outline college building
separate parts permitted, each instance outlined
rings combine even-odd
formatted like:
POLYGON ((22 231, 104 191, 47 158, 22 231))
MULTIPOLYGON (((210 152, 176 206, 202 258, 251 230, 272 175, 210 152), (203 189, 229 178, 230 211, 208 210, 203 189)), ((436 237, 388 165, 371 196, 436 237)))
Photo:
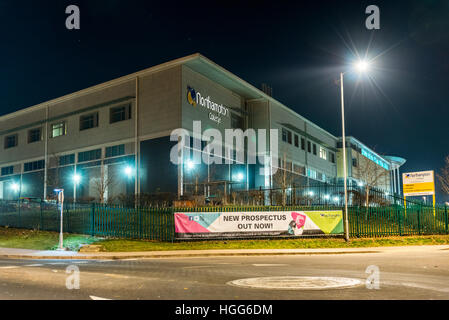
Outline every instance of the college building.
MULTIPOLYGON (((236 190, 268 189, 283 186, 287 172, 289 185, 299 186, 341 183, 343 176, 342 139, 321 128, 273 98, 200 54, 195 54, 156 66, 0 117, 0 134, 3 144, 0 148, 0 199, 16 199, 20 197, 34 197, 44 199, 53 198, 55 188, 64 188, 66 199, 109 202, 123 195, 169 193, 181 198, 189 194, 202 194, 206 196, 236 190), (226 136, 226 129, 265 130, 266 134, 263 138, 257 137, 256 150, 249 150, 247 139, 244 145, 245 161, 252 151, 259 162, 236 161, 235 148, 231 146, 221 153, 223 163, 192 162, 193 151, 198 149, 202 155, 207 142, 205 137, 194 138, 194 123, 201 123, 201 133, 211 128, 226 136), (169 138, 176 129, 182 129, 192 135, 183 147, 177 139, 169 138), (177 163, 170 160, 174 153, 182 161, 177 163), (264 138, 265 150, 258 148, 264 138), (277 140, 275 144, 273 130, 277 130, 277 140)), ((381 156, 353 137, 348 137, 346 142, 348 183, 361 184, 366 177, 361 173, 368 167, 385 172, 381 179, 376 180, 376 187, 390 193, 400 193, 399 168, 406 160, 397 157, 381 156)))

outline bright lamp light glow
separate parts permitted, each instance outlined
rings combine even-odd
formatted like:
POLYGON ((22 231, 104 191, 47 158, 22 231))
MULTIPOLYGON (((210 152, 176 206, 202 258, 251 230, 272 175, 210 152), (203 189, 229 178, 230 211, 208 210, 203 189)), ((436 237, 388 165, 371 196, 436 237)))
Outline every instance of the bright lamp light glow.
POLYGON ((326 195, 325 194, 324 199, 329 200, 330 199, 330 195, 326 195))
POLYGON ((192 160, 188 160, 186 164, 188 170, 190 170, 194 169, 195 165, 193 161, 192 160))
POLYGON ((19 184, 16 183, 12 183, 11 188, 14 192, 18 192, 20 188, 19 184))
POLYGON ((236 177, 238 181, 243 181, 244 177, 243 173, 238 173, 236 177))
POLYGON ((338 202, 339 200, 339 198, 337 197, 335 197, 333 198, 334 202, 338 202))
POLYGON ((77 174, 74 174, 72 177, 74 183, 77 184, 80 182, 81 178, 81 176, 77 174))
POLYGON ((354 65, 355 69, 359 72, 367 72, 369 70, 370 66, 369 62, 368 62, 364 60, 358 60, 354 65))
POLYGON ((308 192, 309 197, 310 196, 314 196, 314 192, 313 191, 309 191, 311 192, 308 192))
POLYGON ((131 177, 133 173, 133 168, 129 166, 128 166, 124 168, 124 173, 129 177, 131 177))

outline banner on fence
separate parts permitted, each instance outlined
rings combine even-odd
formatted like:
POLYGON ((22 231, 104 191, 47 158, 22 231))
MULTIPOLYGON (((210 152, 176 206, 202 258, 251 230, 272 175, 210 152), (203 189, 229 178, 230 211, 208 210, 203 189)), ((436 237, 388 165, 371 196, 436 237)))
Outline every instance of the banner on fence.
POLYGON ((175 235, 177 239, 221 238, 242 238, 262 236, 279 237, 316 235, 325 234, 343 234, 343 227, 342 210, 336 211, 283 211, 261 212, 191 212, 175 213, 175 235))
POLYGON ((435 194, 434 171, 420 171, 422 172, 417 172, 403 173, 403 192, 404 196, 416 196, 433 195, 435 194))

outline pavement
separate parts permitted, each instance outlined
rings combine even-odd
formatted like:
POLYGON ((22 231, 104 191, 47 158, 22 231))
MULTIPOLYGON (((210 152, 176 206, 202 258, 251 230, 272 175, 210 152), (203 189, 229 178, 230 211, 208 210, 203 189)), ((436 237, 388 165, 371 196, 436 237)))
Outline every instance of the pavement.
MULTIPOLYGON (((36 299, 53 300, 108 299, 195 300, 287 300, 380 299, 449 299, 449 246, 420 246, 342 249, 260 250, 239 250, 243 255, 227 255, 221 250, 206 253, 216 256, 201 255, 182 257, 187 252, 178 252, 136 253, 135 258, 126 258, 130 254, 106 253, 86 253, 87 259, 71 259, 47 258, 49 253, 30 251, 1 249, 2 253, 28 255, 27 259, 0 258, 0 299, 36 299), (292 287, 311 285, 310 277, 338 279, 346 278, 361 285, 342 288, 325 288, 312 290, 296 289, 292 287), (277 282, 270 280, 269 285, 284 283, 288 288, 282 289, 269 287, 253 288, 235 285, 239 283, 247 283, 250 279, 258 285, 268 277, 275 278, 277 282), (372 270, 378 270, 379 288, 366 287, 366 281, 375 274, 372 270), (77 274, 79 288, 69 287, 77 274), (152 259, 152 257, 160 257, 165 253, 166 259, 152 259), (307 281, 298 282, 298 277, 307 281), (111 257, 122 257, 118 261, 111 257)), ((73 257, 71 252, 57 252, 58 256, 73 257)))
POLYGON ((46 251, 22 249, 4 248, 0 248, 0 259, 63 259, 67 260, 80 259, 93 259, 97 260, 101 259, 114 260, 139 258, 137 259, 148 258, 174 258, 197 257, 228 256, 246 256, 299 255, 348 254, 376 253, 387 252, 410 252, 419 251, 428 248, 433 248, 437 247, 443 250, 449 250, 449 245, 438 246, 430 245, 428 246, 407 246, 385 247, 347 248, 331 248, 309 249, 231 249, 209 250, 183 250, 161 251, 127 252, 83 252, 50 250, 46 251))

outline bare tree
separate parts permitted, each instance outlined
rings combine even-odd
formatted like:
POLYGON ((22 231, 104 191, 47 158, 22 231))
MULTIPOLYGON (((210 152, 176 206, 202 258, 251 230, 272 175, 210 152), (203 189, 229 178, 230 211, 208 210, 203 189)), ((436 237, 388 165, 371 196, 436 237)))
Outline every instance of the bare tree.
POLYGON ((99 202, 103 204, 106 200, 110 201, 111 197, 109 195, 110 190, 111 186, 115 183, 115 175, 114 170, 112 170, 111 166, 109 166, 107 172, 105 172, 105 167, 107 166, 102 165, 100 171, 100 177, 96 178, 93 179, 93 187, 96 192, 97 193, 99 198, 99 202))
POLYGON ((287 153, 284 149, 282 153, 282 158, 279 158, 278 169, 272 177, 274 183, 273 185, 281 189, 281 199, 282 206, 285 206, 286 204, 287 189, 291 187, 293 179, 293 175, 291 171, 292 162, 287 162, 287 153))
POLYGON ((441 173, 437 173, 437 177, 441 185, 442 190, 446 193, 449 194, 449 154, 445 159, 445 166, 441 169, 441 173))
MULTIPOLYGON (((54 189, 63 187, 62 186, 63 182, 61 176, 61 168, 59 164, 59 158, 60 157, 55 154, 53 152, 49 158, 49 169, 47 172, 47 188, 54 189)), ((48 194, 46 198, 49 198, 48 194)))
POLYGON ((363 182, 365 187, 365 203, 366 207, 369 207, 370 201, 370 191, 374 188, 380 188, 386 186, 388 179, 389 175, 389 171, 380 166, 374 162, 361 156, 357 164, 357 170, 353 170, 355 171, 354 177, 363 182))

